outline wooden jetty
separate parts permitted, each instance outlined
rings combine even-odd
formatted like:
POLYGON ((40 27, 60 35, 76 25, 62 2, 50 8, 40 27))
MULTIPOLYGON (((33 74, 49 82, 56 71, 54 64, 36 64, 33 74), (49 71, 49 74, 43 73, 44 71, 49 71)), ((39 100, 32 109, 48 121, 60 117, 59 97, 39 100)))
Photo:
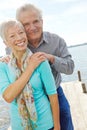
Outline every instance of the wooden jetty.
MULTIPOLYGON (((72 82, 62 83, 63 89, 68 100, 70 104, 71 108, 72 117, 74 125, 74 130, 87 130, 87 93, 84 93, 82 87, 82 83, 79 81, 74 81, 72 82)), ((7 129, 10 130, 11 130, 11 128, 7 129)))
POLYGON ((63 84, 62 83, 63 89, 70 104, 71 108, 72 117, 74 125, 74 130, 87 130, 87 93, 84 93, 83 91, 82 84, 84 84, 78 81, 74 81, 76 82, 72 82, 64 83, 63 84))

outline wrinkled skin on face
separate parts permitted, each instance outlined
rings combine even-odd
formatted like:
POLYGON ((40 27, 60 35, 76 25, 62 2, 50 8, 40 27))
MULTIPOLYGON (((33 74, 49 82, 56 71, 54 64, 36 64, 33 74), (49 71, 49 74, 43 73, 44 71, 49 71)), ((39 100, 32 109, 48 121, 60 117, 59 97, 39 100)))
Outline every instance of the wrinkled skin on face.
POLYGON ((40 17, 39 14, 35 11, 24 11, 26 12, 22 12, 22 14, 20 16, 20 21, 23 25, 27 34, 28 39, 29 43, 33 45, 33 46, 37 46, 39 43, 40 42, 43 30, 43 21, 40 17))

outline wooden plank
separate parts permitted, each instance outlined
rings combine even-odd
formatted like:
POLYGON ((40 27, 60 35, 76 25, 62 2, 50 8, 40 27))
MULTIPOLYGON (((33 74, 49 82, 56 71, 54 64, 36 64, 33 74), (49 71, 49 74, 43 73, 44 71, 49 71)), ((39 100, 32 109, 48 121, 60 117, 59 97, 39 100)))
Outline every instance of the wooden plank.
POLYGON ((74 82, 63 83, 63 85, 62 83, 63 89, 68 100, 70 104, 71 108, 72 117, 74 125, 74 129, 77 130, 87 130, 87 93, 83 93, 82 86, 81 82, 76 81, 74 82))

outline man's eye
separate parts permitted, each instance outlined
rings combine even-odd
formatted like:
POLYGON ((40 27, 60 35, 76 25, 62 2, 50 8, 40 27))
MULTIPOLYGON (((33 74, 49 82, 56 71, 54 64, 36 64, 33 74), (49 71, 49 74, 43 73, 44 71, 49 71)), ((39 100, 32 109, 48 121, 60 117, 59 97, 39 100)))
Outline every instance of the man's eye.
POLYGON ((37 21, 34 21, 34 23, 39 23, 39 20, 35 20, 37 21))
POLYGON ((20 33, 21 34, 25 32, 22 31, 18 33, 20 33))
POLYGON ((27 27, 31 24, 28 23, 23 25, 25 26, 23 27, 27 27))

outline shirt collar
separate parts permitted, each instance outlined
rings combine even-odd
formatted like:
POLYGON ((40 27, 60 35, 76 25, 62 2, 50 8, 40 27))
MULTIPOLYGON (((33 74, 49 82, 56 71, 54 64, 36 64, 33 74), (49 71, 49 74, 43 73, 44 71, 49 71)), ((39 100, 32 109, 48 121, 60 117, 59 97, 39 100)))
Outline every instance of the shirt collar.
MULTIPOLYGON (((49 43, 45 32, 44 31, 41 39, 41 40, 38 45, 37 47, 38 47, 42 44, 44 43, 48 44, 49 43)), ((33 47, 30 43, 29 46, 33 47)))
POLYGON ((43 32, 42 42, 44 42, 48 44, 49 43, 48 38, 46 32, 43 32))

